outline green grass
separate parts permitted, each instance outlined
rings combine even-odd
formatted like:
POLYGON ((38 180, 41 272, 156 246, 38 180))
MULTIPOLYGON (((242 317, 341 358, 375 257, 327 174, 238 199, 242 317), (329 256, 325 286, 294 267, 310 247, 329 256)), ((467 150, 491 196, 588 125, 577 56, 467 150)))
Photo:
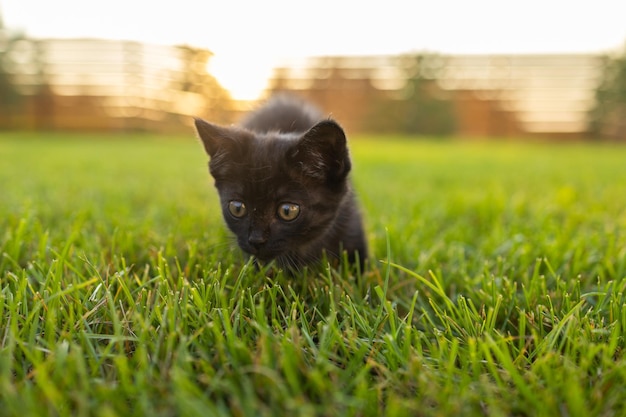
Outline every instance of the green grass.
POLYGON ((626 360, 624 356, 626 325, 626 148, 609 145, 510 144, 411 141, 389 138, 353 139, 354 181, 365 211, 372 254, 369 271, 359 277, 347 270, 312 269, 296 276, 272 275, 248 266, 224 228, 201 146, 194 139, 129 136, 2 134, 0 143, 0 415, 183 415, 310 416, 314 415, 401 416, 432 415, 609 416, 626 414, 626 360))

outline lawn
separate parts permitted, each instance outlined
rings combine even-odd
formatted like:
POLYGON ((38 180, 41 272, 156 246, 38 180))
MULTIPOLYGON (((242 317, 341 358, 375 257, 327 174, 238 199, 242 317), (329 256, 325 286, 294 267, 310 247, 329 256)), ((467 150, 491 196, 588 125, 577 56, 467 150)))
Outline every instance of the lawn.
POLYGON ((409 416, 424 415, 612 416, 626 414, 626 190, 626 147, 607 144, 478 143, 361 137, 352 139, 353 180, 365 212, 371 255, 366 273, 320 266, 292 276, 255 268, 240 254, 223 224, 202 148, 193 136, 170 138, 141 135, 83 135, 0 133, 0 415, 153 416, 187 415, 292 416, 409 416))

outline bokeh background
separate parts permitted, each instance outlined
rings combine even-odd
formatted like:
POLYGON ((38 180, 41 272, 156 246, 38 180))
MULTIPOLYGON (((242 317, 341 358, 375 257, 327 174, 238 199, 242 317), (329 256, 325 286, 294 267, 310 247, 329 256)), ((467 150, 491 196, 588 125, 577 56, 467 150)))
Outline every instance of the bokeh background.
POLYGON ((364 2, 358 1, 299 3, 273 0, 262 2, 229 2, 180 0, 176 2, 123 1, 115 0, 96 4, 78 0, 1 0, 0 5, 0 129, 48 131, 140 131, 174 133, 189 131, 192 115, 223 123, 232 123, 261 100, 277 92, 289 92, 309 99, 342 123, 349 132, 385 133, 470 138, 549 138, 557 140, 626 140, 626 3, 620 0, 576 1, 408 1, 364 2))

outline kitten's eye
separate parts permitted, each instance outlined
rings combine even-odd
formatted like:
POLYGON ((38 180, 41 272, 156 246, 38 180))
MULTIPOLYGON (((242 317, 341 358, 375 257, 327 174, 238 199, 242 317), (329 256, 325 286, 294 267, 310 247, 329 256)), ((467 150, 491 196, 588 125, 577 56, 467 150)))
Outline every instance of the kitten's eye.
POLYGON ((279 206, 278 211, 278 216, 282 219, 286 221, 290 221, 294 220, 299 216, 300 210, 299 205, 291 203, 284 203, 279 206))
POLYGON ((234 200, 229 202, 228 208, 231 215, 237 218, 241 218, 245 216, 247 214, 247 210, 245 205, 243 202, 234 200))

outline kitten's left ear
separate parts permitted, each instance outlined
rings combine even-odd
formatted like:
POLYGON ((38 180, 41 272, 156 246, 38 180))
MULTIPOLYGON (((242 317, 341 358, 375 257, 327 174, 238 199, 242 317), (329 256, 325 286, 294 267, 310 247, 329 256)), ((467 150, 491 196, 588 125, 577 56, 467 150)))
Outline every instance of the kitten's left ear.
POLYGON ((231 148, 235 142, 235 135, 232 129, 210 123, 200 118, 195 118, 194 121, 198 136, 202 142, 207 153, 212 159, 219 150, 223 150, 231 148))
POLYGON ((325 120, 320 122, 307 131, 293 148, 289 155, 292 162, 300 166, 304 175, 316 179, 331 183, 343 181, 349 173, 351 166, 345 133, 341 127, 334 120, 325 120))

